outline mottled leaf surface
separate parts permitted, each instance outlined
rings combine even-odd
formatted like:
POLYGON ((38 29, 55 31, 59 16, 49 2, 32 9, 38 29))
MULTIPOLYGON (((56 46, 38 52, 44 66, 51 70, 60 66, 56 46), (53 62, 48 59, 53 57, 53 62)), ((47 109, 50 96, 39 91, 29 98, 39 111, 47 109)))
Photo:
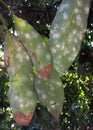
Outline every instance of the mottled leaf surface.
POLYGON ((38 73, 39 71, 41 76, 42 74, 42 77, 46 66, 47 70, 49 65, 50 67, 51 65, 51 70, 49 67, 49 72, 47 73, 49 73, 47 77, 49 77, 50 73, 52 69, 52 64, 51 55, 49 50, 48 47, 43 40, 43 39, 35 29, 24 20, 21 19, 14 15, 12 16, 14 16, 14 20, 15 28, 17 35, 18 39, 21 40, 28 52, 31 57, 35 68, 38 73))
POLYGON ((18 112, 22 112, 22 113, 26 114, 30 112, 34 112, 37 102, 37 97, 33 86, 34 80, 34 76, 32 72, 32 63, 30 58, 22 44, 16 39, 17 38, 10 33, 8 31, 5 37, 4 52, 5 61, 5 65, 6 65, 9 76, 10 86, 8 93, 8 99, 9 97, 10 104, 12 108, 14 113, 18 112))
POLYGON ((51 27, 49 43, 49 45, 53 58, 53 63, 54 67, 60 75, 61 76, 70 66, 74 60, 78 53, 80 49, 81 44, 84 33, 86 29, 88 15, 90 4, 90 0, 63 0, 59 7, 59 8, 53 21, 51 27))
POLYGON ((43 78, 40 76, 36 76, 35 81, 35 86, 38 96, 40 103, 44 105, 54 117, 57 120, 59 120, 59 116, 61 112, 63 107, 64 95, 63 86, 60 78, 58 74, 55 70, 54 68, 52 71, 49 79, 43 78))

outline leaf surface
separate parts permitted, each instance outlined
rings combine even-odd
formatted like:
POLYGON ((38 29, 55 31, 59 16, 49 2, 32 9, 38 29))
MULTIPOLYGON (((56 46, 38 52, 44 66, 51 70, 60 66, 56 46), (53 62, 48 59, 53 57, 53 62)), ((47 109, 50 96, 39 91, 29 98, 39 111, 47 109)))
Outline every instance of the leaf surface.
POLYGON ((56 69, 52 69, 52 71, 49 79, 43 78, 40 76, 36 76, 35 81, 35 86, 38 96, 40 103, 46 107, 47 107, 48 110, 57 121, 59 120, 59 116, 62 111, 64 99, 64 92, 62 83, 60 78, 58 74, 55 70, 56 69))
POLYGON ((37 72, 44 77, 45 75, 46 70, 47 68, 47 73, 46 78, 49 78, 52 68, 52 61, 50 52, 48 46, 43 40, 43 39, 35 29, 24 20, 21 19, 14 15, 12 16, 14 16, 14 20, 15 28, 17 35, 18 39, 21 40, 28 52, 32 59, 33 63, 34 66, 37 72))
POLYGON ((83 36, 86 29, 87 23, 88 14, 90 5, 90 0, 63 0, 59 7, 59 8, 53 21, 51 27, 49 43, 49 47, 51 51, 53 59, 53 64, 55 69, 56 69, 60 76, 62 76, 62 75, 70 66, 79 52, 80 49, 83 36))
MULTIPOLYGON (((9 103, 10 101, 10 106, 12 107, 14 115, 20 111, 22 116, 22 113, 26 115, 29 115, 29 113, 34 113, 35 108, 38 100, 33 86, 34 84, 34 75, 32 71, 32 64, 31 60, 24 47, 16 38, 14 35, 9 32, 8 31, 5 37, 4 52, 5 65, 6 65, 9 76, 10 85, 8 93, 9 103)), ((29 116, 29 122, 31 118, 29 116)), ((21 117, 18 119, 19 120, 21 117)), ((19 121, 18 123, 20 123, 19 121)))

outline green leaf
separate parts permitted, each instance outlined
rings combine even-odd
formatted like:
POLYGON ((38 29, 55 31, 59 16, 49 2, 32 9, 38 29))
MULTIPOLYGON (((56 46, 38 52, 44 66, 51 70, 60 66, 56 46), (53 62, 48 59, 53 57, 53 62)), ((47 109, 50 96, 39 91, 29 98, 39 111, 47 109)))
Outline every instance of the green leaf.
POLYGON ((35 108, 38 101, 37 96, 36 94, 33 86, 34 82, 34 77, 32 69, 32 64, 31 60, 24 47, 17 39, 15 39, 17 38, 10 33, 8 31, 5 37, 4 51, 5 65, 6 65, 9 76, 10 88, 9 86, 8 96, 10 104, 13 110, 13 114, 17 114, 15 113, 20 112, 27 115, 28 114, 31 112, 34 113, 35 108))
MULTIPOLYGON (((13 14, 14 20, 15 28, 17 35, 18 39, 21 40, 21 41, 25 47, 29 54, 32 60, 34 67, 35 68, 37 72, 39 72, 45 68, 43 67, 45 67, 51 64, 52 66, 52 61, 50 52, 47 45, 46 44, 43 40, 43 39, 35 29, 25 21, 21 19, 14 15, 13 14)), ((50 71, 49 74, 51 71, 50 69, 50 71)))
POLYGON ((53 69, 49 79, 43 78, 40 76, 36 76, 35 81, 35 88, 37 92, 40 103, 46 107, 47 107, 48 110, 58 122, 59 119, 59 116, 62 111, 64 99, 64 92, 62 83, 60 78, 58 74, 55 70, 56 69, 53 69))
POLYGON ((90 4, 90 0, 63 0, 59 7, 59 8, 53 21, 51 27, 49 43, 49 47, 51 51, 53 57, 53 61, 54 67, 60 75, 61 76, 70 66, 79 52, 81 45, 82 40, 85 30, 86 32, 87 21, 90 4))

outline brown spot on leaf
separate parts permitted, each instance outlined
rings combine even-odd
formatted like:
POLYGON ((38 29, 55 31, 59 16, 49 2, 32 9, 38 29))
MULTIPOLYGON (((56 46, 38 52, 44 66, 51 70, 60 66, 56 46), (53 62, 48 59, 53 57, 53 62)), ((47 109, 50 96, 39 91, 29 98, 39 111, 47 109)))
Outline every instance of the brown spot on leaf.
POLYGON ((38 64, 40 64, 39 59, 38 61, 37 55, 34 51, 32 54, 32 55, 34 59, 37 63, 38 64))
POLYGON ((52 65, 50 63, 48 66, 44 66, 42 69, 41 68, 39 72, 40 76, 47 78, 51 77, 50 76, 50 74, 52 70, 52 65))
POLYGON ((13 119, 15 120, 17 124, 21 125, 28 126, 30 122, 31 121, 34 114, 35 113, 31 112, 27 114, 25 114, 21 112, 18 112, 13 115, 13 119))
POLYGON ((6 56, 8 57, 5 57, 5 65, 7 69, 10 65, 10 57, 6 56))
POLYGON ((34 52, 33 51, 32 56, 34 56, 36 59, 36 53, 34 52))

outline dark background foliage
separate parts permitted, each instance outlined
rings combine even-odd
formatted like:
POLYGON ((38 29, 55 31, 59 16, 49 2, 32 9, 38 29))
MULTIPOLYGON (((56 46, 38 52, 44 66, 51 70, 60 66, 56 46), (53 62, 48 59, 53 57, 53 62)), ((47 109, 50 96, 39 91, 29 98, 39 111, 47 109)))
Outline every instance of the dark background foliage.
MULTIPOLYGON (((61 78, 64 85, 65 96, 64 107, 62 112, 60 116, 60 124, 57 123, 44 107, 39 104, 37 106, 33 120, 29 126, 28 127, 18 126, 15 123, 12 119, 12 112, 9 106, 9 103, 6 95, 9 87, 8 77, 7 73, 3 64, 3 47, 4 35, 2 36, 0 31, 0 129, 3 130, 41 130, 39 129, 46 130, 58 130, 62 128, 62 130, 88 130, 89 126, 92 130, 93 128, 92 123, 93 125, 93 0, 91 2, 90 11, 88 19, 87 30, 85 33, 83 40, 82 39, 81 49, 78 55, 70 68, 64 74, 61 78), (58 127, 60 126, 61 128, 58 127)), ((59 5, 62 0, 10 0, 3 0, 6 4, 9 8, 10 7, 17 16, 26 20, 32 25, 34 26, 36 30, 40 33, 42 37, 49 37, 50 27, 50 26, 55 15, 57 9, 59 5)), ((7 27, 10 29, 12 27, 14 30, 14 26, 11 14, 5 6, 0 0, 0 14, 2 14, 6 22, 7 27)), ((0 24, 2 24, 1 20, 0 19, 0 24)))

